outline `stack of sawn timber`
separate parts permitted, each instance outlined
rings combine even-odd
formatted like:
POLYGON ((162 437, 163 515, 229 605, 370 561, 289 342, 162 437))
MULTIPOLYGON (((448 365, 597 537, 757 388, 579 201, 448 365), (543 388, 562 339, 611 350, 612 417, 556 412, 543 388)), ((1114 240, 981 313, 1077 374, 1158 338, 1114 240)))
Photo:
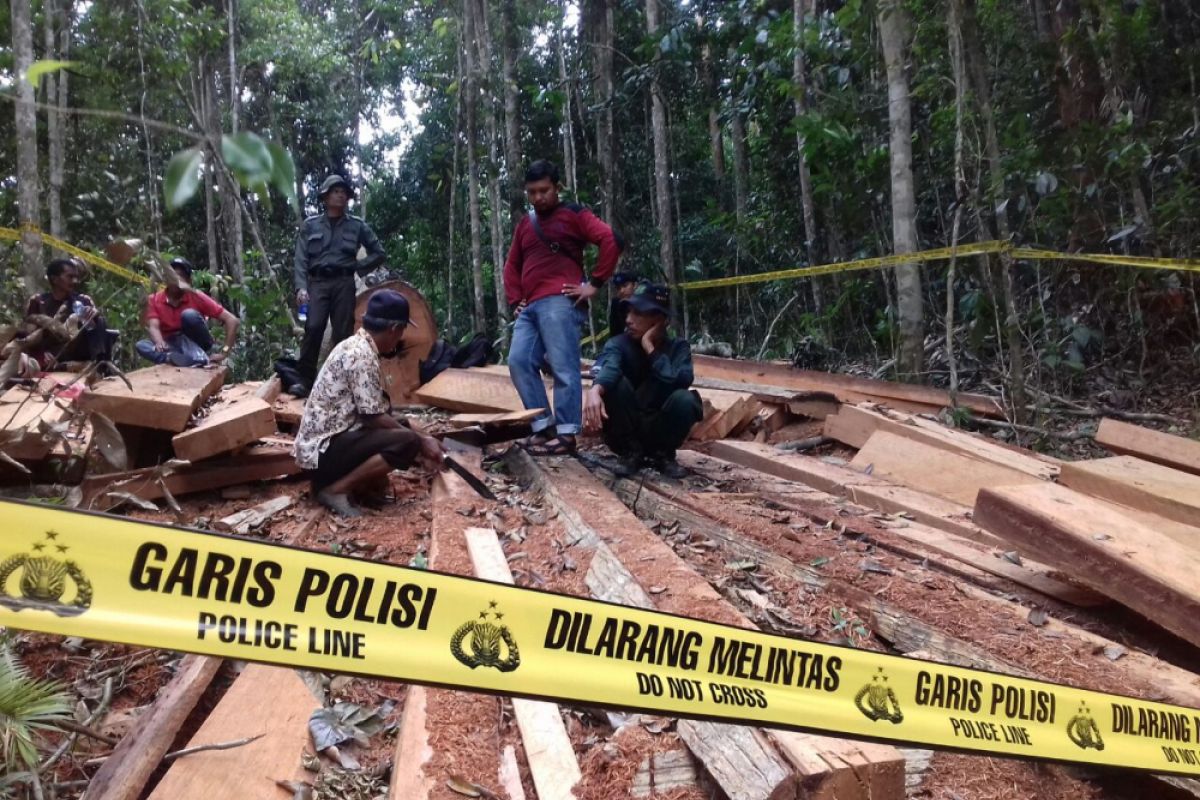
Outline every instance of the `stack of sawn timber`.
POLYGON ((187 463, 167 470, 159 465, 87 477, 81 485, 85 507, 103 510, 121 502, 120 495, 131 495, 147 501, 254 481, 281 477, 298 472, 287 442, 278 439, 275 404, 281 393, 277 377, 262 384, 248 383, 226 386, 227 368, 183 369, 165 364, 132 371, 123 377, 105 378, 81 394, 77 402, 88 412, 103 416, 114 424, 125 442, 125 449, 132 463, 141 442, 169 435, 174 459, 187 463))
POLYGON ((74 396, 85 386, 85 377, 68 372, 53 372, 42 375, 34 385, 16 385, 0 392, 0 450, 5 457, 0 464, 0 477, 12 477, 25 484, 31 475, 37 480, 44 476, 58 483, 78 482, 93 442, 93 427, 85 416, 73 412, 74 396))
POLYGON ((1037 563, 1055 579, 1070 581, 1130 608, 1191 643, 1200 646, 1200 593, 1193 578, 1200 565, 1200 442, 1109 419, 1102 421, 1095 441, 1119 455, 1069 463, 950 428, 920 417, 864 407, 846 406, 825 421, 826 436, 858 449, 841 481, 829 477, 838 468, 810 458, 802 471, 792 465, 787 476, 795 479, 799 471, 811 472, 827 491, 838 491, 865 505, 887 512, 903 512, 928 525, 1002 549, 1026 568, 1037 563))

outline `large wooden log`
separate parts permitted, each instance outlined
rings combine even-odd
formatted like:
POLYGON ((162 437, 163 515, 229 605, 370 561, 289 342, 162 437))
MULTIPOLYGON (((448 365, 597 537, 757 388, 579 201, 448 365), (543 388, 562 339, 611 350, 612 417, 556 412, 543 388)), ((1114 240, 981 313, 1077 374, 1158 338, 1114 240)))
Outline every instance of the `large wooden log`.
POLYGON ((1105 418, 1100 422, 1095 439, 1095 443, 1114 453, 1133 456, 1152 462, 1200 476, 1200 442, 1113 419, 1105 418))
POLYGON ((1194 644, 1200 645, 1200 596, 1194 578, 1200 570, 1200 552, 1138 521, 1135 515, 1126 516, 1086 496, 1060 486, 1047 484, 1035 486, 1003 487, 982 490, 975 508, 975 520, 993 533, 1026 548, 1080 580, 1194 644))
POLYGON ((231 452, 254 442, 261 438, 276 433, 275 415, 271 403, 254 396, 216 407, 195 427, 173 436, 172 444, 177 457, 194 462, 231 452))
POLYGON ((437 324, 432 309, 418 290, 410 284, 400 279, 382 283, 363 291, 356 297, 355 316, 355 328, 361 327, 361 322, 371 295, 378 291, 386 289, 399 292, 409 301, 410 319, 414 324, 406 330, 403 344, 405 349, 398 357, 381 360, 385 388, 393 404, 402 405, 413 402, 413 394, 420 384, 419 363, 428 356, 438 337, 437 324))
POLYGON ((119 377, 105 378, 80 395, 78 402, 82 408, 102 413, 115 423, 170 431, 178 433, 185 429, 192 415, 202 403, 217 392, 225 381, 228 371, 226 367, 185 368, 163 365, 158 365, 126 373, 129 385, 119 377))
POLYGON ((1200 547, 1200 476, 1195 475, 1129 456, 1107 458, 1063 464, 1059 482, 1075 490, 1138 510, 1157 515, 1196 528, 1184 543, 1200 547))

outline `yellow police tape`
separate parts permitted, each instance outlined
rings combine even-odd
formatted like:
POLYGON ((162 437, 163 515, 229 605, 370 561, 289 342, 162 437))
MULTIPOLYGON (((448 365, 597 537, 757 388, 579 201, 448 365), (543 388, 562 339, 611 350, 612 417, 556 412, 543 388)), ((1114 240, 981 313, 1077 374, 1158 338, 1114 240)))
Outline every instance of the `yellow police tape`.
POLYGON ((1061 685, 807 641, 568 596, 90 513, 2 501, 5 536, 0 540, 0 623, 14 628, 508 695, 599 705, 738 723, 827 732, 850 737, 1003 755, 1200 775, 1200 711, 1061 685))
POLYGON ((75 256, 94 266, 120 276, 133 282, 141 284, 146 287, 152 287, 152 281, 149 277, 138 274, 126 268, 74 246, 62 240, 45 233, 32 226, 23 225, 21 230, 10 228, 0 227, 0 240, 20 241, 25 231, 37 236, 45 244, 75 256))
POLYGON ((1178 270, 1200 272, 1200 259, 1173 259, 1105 254, 1064 253, 1045 250, 1017 247, 1009 242, 994 240, 916 252, 792 269, 681 283, 677 287, 686 291, 810 277, 845 272, 893 267, 905 264, 947 260, 954 256, 963 257, 995 253, 1008 253, 1012 258, 1027 260, 1055 260, 1078 261, 1151 269, 1178 270))

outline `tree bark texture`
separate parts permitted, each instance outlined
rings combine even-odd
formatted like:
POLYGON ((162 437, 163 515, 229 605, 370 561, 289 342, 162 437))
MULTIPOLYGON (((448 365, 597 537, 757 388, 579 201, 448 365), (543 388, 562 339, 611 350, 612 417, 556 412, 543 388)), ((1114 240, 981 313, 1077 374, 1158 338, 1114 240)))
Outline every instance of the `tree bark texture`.
MULTIPOLYGON (((651 82, 651 122, 653 141, 655 200, 660 238, 660 253, 661 267, 666 274, 668 283, 672 288, 672 322, 678 322, 679 294, 674 288, 677 283, 677 274, 675 260, 674 222, 672 208, 668 154, 669 147, 665 105, 656 72, 651 82)), ((659 13, 658 0, 645 0, 647 34, 653 39, 659 28, 659 13)))
POLYGON ((478 61, 476 54, 476 15, 471 8, 477 0, 463 0, 464 35, 463 50, 466 59, 465 90, 465 104, 466 130, 468 207, 470 228, 473 285, 473 321, 475 332, 486 331, 486 315, 485 310, 482 261, 482 224, 480 204, 479 167, 477 151, 478 138, 477 111, 479 99, 479 88, 478 61))
MULTIPOLYGON (((890 146, 893 247, 897 254, 911 253, 918 249, 916 218, 915 184, 912 165, 912 128, 909 84, 906 69, 908 26, 901 0, 880 0, 878 7, 880 34, 887 75, 890 146)), ((923 358, 923 303, 920 268, 916 262, 895 267, 899 337, 897 364, 899 376, 902 380, 916 381, 921 373, 923 358)))
POLYGON ((597 161, 600 173, 600 197, 601 217, 610 225, 614 224, 615 171, 613 99, 614 99, 613 0, 590 0, 587 11, 588 15, 594 81, 596 142, 597 161))
MULTIPOLYGON (((62 212, 61 199, 64 176, 65 149, 64 142, 66 119, 56 110, 66 106, 68 72, 64 70, 48 75, 45 79, 47 112, 48 176, 48 203, 50 234, 61 239, 65 234, 62 212)), ((43 7, 45 58, 65 61, 68 57, 70 38, 68 13, 64 6, 67 0, 45 0, 43 7)))
MULTIPOLYGON (((570 77, 567 70, 565 53, 566 43, 561 20, 555 22, 555 35, 556 51, 559 73, 563 94, 562 121, 563 181, 567 190, 573 195, 573 199, 578 199, 577 170, 571 102, 572 93, 570 77)), ((560 16, 565 18, 566 10, 565 0, 560 0, 560 16)))
MULTIPOLYGON (((487 177, 489 208, 489 237, 491 246, 493 281, 499 329, 500 352, 507 350, 508 334, 507 306, 503 280, 503 268, 505 249, 505 239, 501 217, 501 199, 500 176, 502 166, 499 149, 500 138, 497 117, 497 104, 499 97, 492 80, 488 80, 483 104, 488 140, 488 163, 487 177)), ((493 75, 493 52, 491 30, 486 3, 482 2, 475 5, 479 60, 483 66, 482 75, 493 75)))
POLYGON ((500 13, 505 130, 505 156, 507 173, 506 192, 510 218, 510 229, 514 229, 524 213, 523 168, 521 155, 519 87, 516 76, 516 66, 519 50, 517 29, 514 22, 515 0, 501 0, 500 13))
MULTIPOLYGON (((801 197, 802 215, 805 233, 805 254, 809 266, 819 264, 815 204, 802 124, 807 112, 808 79, 804 47, 804 34, 809 0, 793 0, 793 43, 794 47, 793 68, 793 110, 797 125, 796 139, 798 170, 801 197)), ((809 279, 815 309, 819 312, 823 306, 821 278, 814 277, 809 279)))
MULTIPOLYGON (((17 169, 19 216, 19 224, 40 228, 40 217, 37 130, 34 88, 24 77, 33 61, 33 38, 30 0, 11 0, 11 21, 18 101, 14 104, 17 141, 17 169)), ((22 265, 27 293, 31 295, 36 292, 42 277, 42 249, 40 235, 26 231, 22 236, 22 265)))

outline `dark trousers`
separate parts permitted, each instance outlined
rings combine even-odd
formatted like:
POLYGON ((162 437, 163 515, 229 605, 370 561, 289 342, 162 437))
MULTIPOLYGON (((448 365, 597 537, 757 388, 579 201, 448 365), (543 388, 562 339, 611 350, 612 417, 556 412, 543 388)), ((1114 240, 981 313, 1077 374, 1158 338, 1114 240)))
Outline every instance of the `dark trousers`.
POLYGON ((309 299, 308 315, 301 347, 298 368, 309 388, 315 382, 318 360, 327 322, 332 322, 332 344, 335 345, 352 335, 354 326, 355 292, 354 276, 351 271, 335 276, 310 276, 308 289, 309 299))
POLYGON ((602 438, 611 451, 622 456, 645 456, 655 458, 673 458, 676 450, 685 440, 692 427, 703 418, 702 403, 695 393, 686 389, 677 389, 671 392, 659 408, 648 408, 639 400, 638 393, 627 379, 623 378, 612 389, 605 392, 603 400, 608 419, 603 422, 602 438))
POLYGON ((112 362, 112 354, 116 339, 116 332, 107 330, 105 319, 98 315, 63 351, 58 357, 59 362, 79 361, 112 362))
POLYGON ((405 469, 413 463, 420 450, 420 439, 415 432, 407 428, 365 428, 338 434, 331 439, 325 451, 320 455, 317 468, 312 477, 313 491, 318 492, 347 475, 374 455, 381 455, 393 469, 405 469))

